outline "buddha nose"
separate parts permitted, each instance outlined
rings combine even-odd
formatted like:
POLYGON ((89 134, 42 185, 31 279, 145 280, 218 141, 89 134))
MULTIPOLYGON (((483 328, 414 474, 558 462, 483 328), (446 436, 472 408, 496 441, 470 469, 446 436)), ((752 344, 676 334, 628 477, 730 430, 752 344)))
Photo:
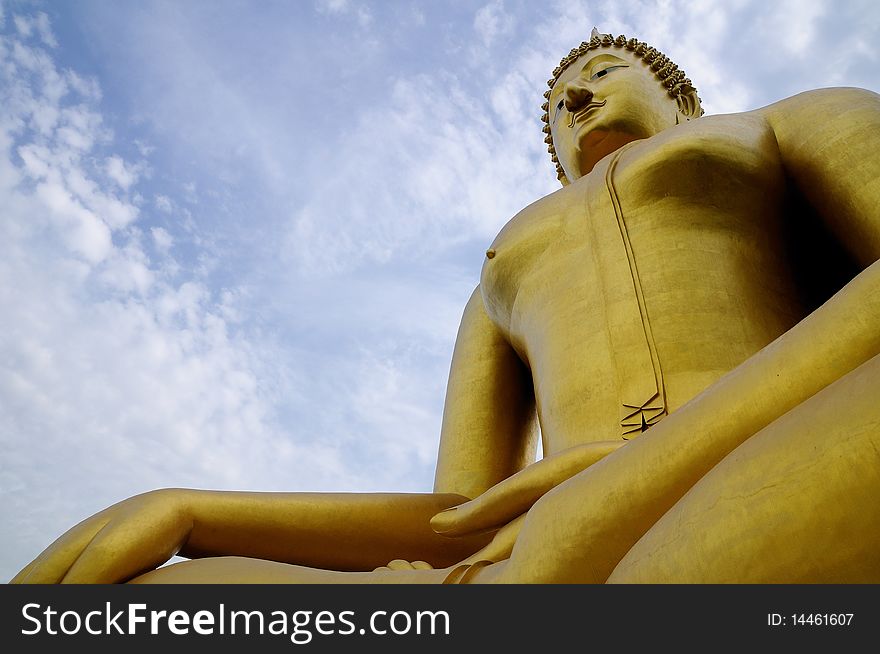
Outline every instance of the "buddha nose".
POLYGON ((593 96, 592 91, 582 82, 578 80, 574 80, 565 84, 563 95, 566 109, 570 112, 576 111, 588 103, 589 103, 593 96))

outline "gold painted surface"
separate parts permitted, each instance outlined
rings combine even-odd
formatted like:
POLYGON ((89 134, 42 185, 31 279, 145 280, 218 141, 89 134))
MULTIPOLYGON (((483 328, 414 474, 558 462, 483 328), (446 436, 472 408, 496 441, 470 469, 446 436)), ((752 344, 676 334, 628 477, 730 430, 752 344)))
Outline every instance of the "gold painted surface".
POLYGON ((673 64, 638 41, 597 35, 568 56, 554 74, 544 107, 547 141, 564 187, 524 209, 504 227, 486 253, 481 279, 463 314, 449 379, 433 494, 244 493, 167 489, 130 498, 71 528, 19 574, 14 582, 486 583, 490 582, 880 582, 880 401, 880 106, 880 96, 857 88, 811 91, 744 114, 702 117, 696 90, 673 64), (177 552, 195 560, 154 570, 177 552), (546 457, 531 461, 539 426, 546 457))

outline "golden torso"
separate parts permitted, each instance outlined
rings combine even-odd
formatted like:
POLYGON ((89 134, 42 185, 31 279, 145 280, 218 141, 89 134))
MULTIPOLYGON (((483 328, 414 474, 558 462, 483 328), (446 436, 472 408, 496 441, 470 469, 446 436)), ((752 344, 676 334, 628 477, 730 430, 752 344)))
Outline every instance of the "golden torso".
POLYGON ((587 176, 526 208, 506 225, 493 244, 494 255, 484 263, 481 286, 487 312, 532 371, 546 455, 589 441, 630 437, 620 425, 625 403, 637 405, 645 398, 627 399, 640 385, 651 388, 658 369, 665 413, 673 411, 784 332, 807 313, 782 238, 787 211, 786 187, 774 137, 761 117, 743 114, 705 118, 635 143, 602 160, 587 176))

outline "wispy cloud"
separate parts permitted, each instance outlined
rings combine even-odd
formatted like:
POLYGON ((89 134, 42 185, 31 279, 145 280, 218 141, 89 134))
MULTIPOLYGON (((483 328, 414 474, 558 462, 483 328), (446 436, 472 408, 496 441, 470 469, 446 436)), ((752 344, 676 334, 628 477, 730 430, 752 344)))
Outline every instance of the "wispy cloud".
MULTIPOLYGON (((31 515, 6 571, 46 545, 47 534, 59 533, 74 521, 116 497, 168 484, 169 472, 183 484, 250 485, 256 471, 282 470, 321 486, 321 462, 306 462, 297 444, 282 440, 272 406, 281 389, 266 385, 272 379, 271 362, 257 346, 235 330, 234 293, 217 294, 197 280, 176 281, 166 263, 151 259, 141 241, 141 210, 125 195, 138 184, 137 167, 114 153, 91 89, 69 82, 31 32, 18 26, 17 35, 0 39, 0 188, 3 204, 0 298, 4 322, 0 344, 0 436, 5 454, 3 475, 4 517, 31 515)), ((156 247, 166 253, 173 239, 164 229, 151 229, 156 247)), ((330 467, 337 466, 332 446, 323 457, 330 467)))
POLYGON ((496 39, 510 34, 513 29, 513 16, 507 12, 503 0, 494 0, 478 10, 474 18, 474 28, 476 32, 482 39, 484 46, 489 47, 494 43, 496 39))
POLYGON ((356 0, 316 0, 315 5, 316 10, 320 14, 348 17, 353 17, 363 29, 367 27, 373 22, 373 16, 367 3, 356 0))
POLYGON ((54 48, 59 45, 52 31, 48 15, 44 12, 40 12, 33 16, 15 15, 13 18, 16 29, 20 35, 26 38, 36 34, 44 45, 54 48))
POLYGON ((523 118, 513 107, 521 107, 526 85, 519 76, 504 77, 482 97, 476 98, 464 89, 458 77, 451 74, 419 77, 395 80, 386 103, 363 114, 331 155, 328 166, 335 173, 313 190, 295 215, 287 244, 292 261, 308 270, 344 270, 367 262, 386 263, 393 259, 415 259, 473 238, 488 244, 496 231, 520 208, 551 188, 549 176, 536 169, 535 134, 541 134, 536 119, 523 118), (365 175, 365 171, 385 171, 381 176, 365 175))

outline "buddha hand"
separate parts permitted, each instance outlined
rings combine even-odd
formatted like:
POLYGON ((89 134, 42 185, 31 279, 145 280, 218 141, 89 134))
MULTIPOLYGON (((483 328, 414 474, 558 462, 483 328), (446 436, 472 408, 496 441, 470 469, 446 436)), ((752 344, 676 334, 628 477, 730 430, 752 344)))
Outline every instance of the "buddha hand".
MULTIPOLYGON (((492 487, 474 499, 436 514, 430 521, 434 531, 445 536, 464 536, 503 528, 526 512, 547 492, 605 457, 628 442, 622 441, 597 441, 573 447, 540 460, 492 487)), ((518 528, 501 530, 494 540, 504 540, 504 548, 513 543, 510 536, 518 532, 518 528)))
POLYGON ((17 575, 10 583, 115 583, 124 581, 164 563, 180 550, 189 536, 193 523, 189 506, 187 491, 179 489, 162 489, 135 496, 118 503, 80 523, 63 534, 17 575))

